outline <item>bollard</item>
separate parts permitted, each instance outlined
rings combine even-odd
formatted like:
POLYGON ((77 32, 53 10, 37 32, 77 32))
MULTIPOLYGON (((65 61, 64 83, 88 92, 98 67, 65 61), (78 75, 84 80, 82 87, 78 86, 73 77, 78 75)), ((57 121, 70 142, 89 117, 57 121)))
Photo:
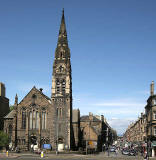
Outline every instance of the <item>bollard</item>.
POLYGON ((6 157, 8 157, 8 150, 6 153, 6 157))
POLYGON ((41 153, 41 158, 43 158, 44 157, 43 150, 41 153))

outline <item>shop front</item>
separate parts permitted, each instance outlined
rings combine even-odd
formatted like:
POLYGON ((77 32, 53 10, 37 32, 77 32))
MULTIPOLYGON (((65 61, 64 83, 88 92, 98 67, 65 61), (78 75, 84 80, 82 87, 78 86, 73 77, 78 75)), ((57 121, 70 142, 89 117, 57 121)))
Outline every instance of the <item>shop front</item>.
POLYGON ((152 141, 151 145, 152 151, 152 157, 156 157, 156 141, 152 141))

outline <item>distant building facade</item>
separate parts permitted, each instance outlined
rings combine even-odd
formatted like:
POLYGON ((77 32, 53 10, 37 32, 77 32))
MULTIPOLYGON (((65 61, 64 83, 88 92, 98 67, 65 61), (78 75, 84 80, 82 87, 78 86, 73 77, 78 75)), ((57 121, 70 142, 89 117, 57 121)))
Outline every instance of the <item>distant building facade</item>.
POLYGON ((0 130, 3 130, 4 124, 4 122, 3 117, 7 114, 8 114, 10 110, 9 105, 9 100, 10 99, 6 98, 6 92, 5 94, 6 91, 5 86, 1 81, 0 83, 0 130))
POLYGON ((133 143, 140 144, 142 147, 145 153, 146 150, 148 154, 148 155, 152 157, 156 157, 156 96, 154 93, 154 83, 153 80, 150 86, 150 95, 148 99, 147 100, 147 104, 145 107, 145 114, 142 113, 140 118, 134 123, 130 124, 124 135, 125 138, 128 142, 133 143))
POLYGON ((113 142, 117 139, 117 135, 116 131, 111 128, 102 114, 101 116, 93 115, 90 111, 89 115, 85 115, 80 117, 80 122, 81 140, 81 146, 84 148, 92 149, 93 148, 102 151, 102 149, 108 147, 108 146, 113 144, 113 142))
POLYGON ((147 126, 146 128, 147 138, 148 151, 150 155, 151 156, 156 157, 156 95, 154 93, 154 83, 152 80, 151 87, 151 94, 147 101, 147 105, 145 107, 146 116, 147 126))
POLYGON ((125 133, 125 138, 126 138, 128 142, 136 143, 138 144, 145 143, 146 139, 146 115, 142 113, 141 114, 141 115, 136 122, 133 123, 129 125, 125 133))
POLYGON ((21 102, 18 102, 18 96, 16 95, 15 99, 14 108, 11 112, 4 117, 5 121, 4 126, 4 131, 10 136, 10 141, 14 147, 18 147, 22 150, 31 150, 32 145, 37 147, 42 148, 44 144, 50 144, 53 150, 77 150, 80 146, 84 147, 82 143, 87 140, 98 143, 102 146, 104 137, 106 133, 103 126, 104 122, 103 120, 99 120, 92 115, 91 115, 86 119, 83 117, 80 118, 80 113, 79 109, 72 109, 72 78, 71 73, 70 50, 68 44, 66 28, 64 14, 63 10, 62 16, 58 39, 53 66, 52 83, 51 94, 51 98, 47 97, 43 92, 42 89, 38 89, 34 86, 27 95, 23 98, 21 102), (84 135, 90 129, 90 139, 84 135))

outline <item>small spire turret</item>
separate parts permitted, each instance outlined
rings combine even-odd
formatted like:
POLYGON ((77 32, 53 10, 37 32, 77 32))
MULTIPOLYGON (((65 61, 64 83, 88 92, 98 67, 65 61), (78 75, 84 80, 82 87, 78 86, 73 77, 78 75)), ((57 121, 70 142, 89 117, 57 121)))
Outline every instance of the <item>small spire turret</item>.
POLYGON ((14 105, 14 109, 16 109, 18 104, 18 97, 16 93, 14 105))

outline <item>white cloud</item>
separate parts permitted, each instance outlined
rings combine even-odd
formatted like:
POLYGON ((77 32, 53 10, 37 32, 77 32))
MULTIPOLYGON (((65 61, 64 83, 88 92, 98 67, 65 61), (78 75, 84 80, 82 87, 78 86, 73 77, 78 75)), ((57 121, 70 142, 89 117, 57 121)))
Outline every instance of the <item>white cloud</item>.
POLYGON ((116 129, 117 133, 119 134, 123 134, 130 123, 131 122, 135 120, 137 120, 138 116, 140 116, 141 112, 144 112, 145 103, 141 101, 139 100, 141 99, 131 98, 127 97, 129 98, 122 99, 118 99, 102 100, 90 98, 90 100, 88 99, 85 100, 87 101, 83 101, 83 104, 80 100, 81 103, 76 103, 79 104, 81 115, 88 114, 88 112, 91 112, 96 115, 104 115, 104 116, 108 121, 108 122, 112 128, 116 129), (90 103, 85 103, 85 102, 89 102, 90 103), (111 118, 114 117, 116 118, 111 118), (83 107, 80 107, 81 106, 83 107))
POLYGON ((124 118, 126 119, 113 118, 112 119, 108 119, 107 121, 110 125, 110 126, 116 130, 117 130, 117 134, 119 134, 120 135, 124 133, 128 127, 128 125, 129 125, 136 120, 134 119, 136 118, 130 118, 128 119, 124 118))
POLYGON ((105 106, 103 107, 108 106, 121 107, 134 107, 138 106, 142 106, 146 105, 142 103, 138 103, 126 102, 128 103, 124 102, 105 102, 101 103, 97 103, 92 105, 101 106, 105 106))

